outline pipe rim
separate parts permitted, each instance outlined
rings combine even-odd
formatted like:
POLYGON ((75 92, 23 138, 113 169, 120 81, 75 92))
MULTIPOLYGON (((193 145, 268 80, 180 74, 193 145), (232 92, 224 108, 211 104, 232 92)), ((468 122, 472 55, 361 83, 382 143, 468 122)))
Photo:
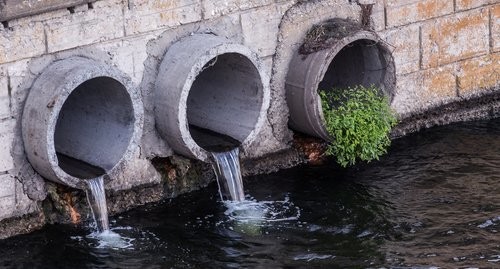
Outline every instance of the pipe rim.
MULTIPOLYGON (((45 177, 50 180, 80 189, 87 189, 86 178, 81 178, 71 175, 60 167, 60 161, 56 153, 56 146, 55 135, 59 117, 63 110, 64 105, 70 96, 83 84, 94 79, 104 78, 105 79, 111 79, 119 83, 124 91, 123 93, 129 99, 132 118, 130 122, 131 131, 128 135, 126 148, 122 152, 115 164, 109 169, 105 169, 104 177, 106 181, 110 181, 114 180, 119 169, 133 154, 140 141, 143 123, 143 111, 142 102, 139 93, 128 76, 116 68, 94 60, 81 57, 72 57, 60 60, 52 63, 39 75, 32 86, 32 90, 40 86, 36 84, 44 75, 48 75, 62 65, 71 61, 75 61, 82 64, 73 68, 69 71, 75 76, 66 76, 62 83, 47 93, 53 95, 49 114, 45 116, 46 120, 45 141, 47 146, 46 148, 45 157, 48 164, 48 172, 41 172, 36 169, 45 164, 35 163, 30 160, 35 169, 45 177)), ((25 148, 33 148, 28 141, 24 139, 25 148)), ((26 102, 30 104, 31 89, 26 102)), ((27 128, 23 125, 23 135, 27 128)), ((28 160, 31 153, 27 152, 28 160)), ((26 122, 23 115, 23 122, 26 122)))
MULTIPOLYGON (((216 130, 224 126, 223 120, 217 122, 218 119, 223 119, 230 116, 229 112, 233 111, 230 105, 226 107, 224 98, 221 99, 220 106, 215 118, 209 119, 204 126, 195 124, 195 120, 202 123, 204 118, 196 116, 196 107, 187 107, 194 100, 205 100, 200 98, 208 98, 200 95, 200 83, 212 78, 210 71, 215 73, 215 83, 214 90, 224 97, 224 81, 232 85, 230 74, 219 80, 217 74, 229 74, 223 70, 234 68, 231 63, 239 65, 238 58, 243 59, 243 70, 249 70, 250 86, 245 91, 255 89, 256 93, 247 95, 254 98, 250 107, 252 114, 247 118, 246 125, 242 125, 241 136, 235 137, 241 142, 239 146, 243 152, 255 139, 265 123, 270 102, 269 79, 264 72, 257 54, 246 47, 229 39, 211 34, 200 33, 182 37, 168 47, 161 62, 155 84, 155 93, 154 108, 155 124, 159 135, 165 140, 175 153, 191 158, 198 159, 205 162, 210 162, 209 152, 201 147, 209 145, 199 145, 190 131, 190 117, 193 126, 204 128, 227 135, 232 135, 222 130, 216 130), (221 65, 214 65, 215 69, 207 70, 208 73, 201 72, 212 59, 225 54, 236 54, 223 60, 221 65), (206 128, 207 124, 215 121, 214 129, 206 128), (190 92, 196 93, 190 98, 190 92), (200 80, 196 81, 201 73, 200 80)), ((209 103, 201 102, 201 107, 209 103)), ((246 78, 239 83, 245 84, 246 78)), ((217 94, 211 96, 216 98, 217 94)), ((237 102, 244 104, 241 100, 237 102)))
POLYGON ((180 124, 180 131, 184 134, 182 138, 193 155, 197 158, 205 162, 208 162, 210 158, 210 153, 199 145, 190 134, 188 117, 187 116, 187 102, 190 91, 198 75, 202 72, 205 65, 215 58, 222 55, 234 53, 244 57, 249 60, 257 72, 259 76, 262 92, 261 104, 258 113, 257 119, 252 130, 241 143, 240 148, 246 149, 255 139, 255 135, 260 132, 261 129, 264 124, 270 102, 270 92, 268 84, 266 82, 268 80, 260 65, 257 55, 244 46, 239 44, 229 42, 220 44, 207 50, 205 54, 199 58, 195 65, 193 65, 188 75, 189 79, 185 80, 182 90, 181 97, 178 108, 180 112, 178 121, 186 124, 180 124), (182 109, 184 106, 186 109, 182 109))
MULTIPOLYGON (((334 60, 341 50, 349 45, 362 40, 372 41, 376 44, 377 48, 386 64, 386 70, 380 82, 379 86, 384 94, 389 97, 391 104, 394 98, 396 88, 395 63, 391 51, 386 43, 375 33, 370 31, 362 30, 347 36, 336 42, 331 48, 315 52, 306 56, 312 58, 302 62, 302 67, 306 67, 307 72, 302 82, 303 90, 301 94, 300 106, 304 109, 303 113, 308 122, 306 127, 301 119, 295 122, 293 113, 299 113, 290 108, 290 112, 291 121, 295 127, 301 131, 317 136, 327 141, 331 141, 332 137, 328 133, 325 126, 325 120, 320 98, 318 92, 319 87, 334 60), (312 111, 308 111, 307 107, 312 108, 312 111), (316 75, 309 75, 314 71, 316 75), (320 65, 316 69, 314 65, 320 65), (308 66, 303 64, 307 62, 308 66)), ((287 102, 289 105, 298 101, 291 101, 289 98, 296 100, 297 98, 296 94, 287 90, 287 102)), ((300 59, 304 55, 299 55, 297 51, 294 59, 300 59)), ((296 85, 294 81, 290 85, 296 85)), ((287 74, 287 80, 289 79, 287 74)))
MULTIPOLYGON (((342 49, 358 41, 366 40, 375 42, 378 50, 383 52, 384 59, 387 61, 387 69, 390 71, 386 73, 380 86, 383 94, 389 97, 390 104, 394 100, 395 80, 395 70, 394 61, 389 49, 386 44, 378 35, 373 32, 364 30, 343 38, 330 50, 328 50, 327 58, 325 60, 326 66, 325 64, 315 80, 318 81, 318 86, 325 76, 333 61, 342 49), (391 84, 387 90, 385 83, 391 84)), ((317 93, 313 98, 315 98, 317 106, 313 106, 320 117, 321 123, 321 132, 325 134, 324 140, 332 141, 332 137, 328 133, 326 129, 325 122, 326 122, 323 111, 321 101, 317 93)))

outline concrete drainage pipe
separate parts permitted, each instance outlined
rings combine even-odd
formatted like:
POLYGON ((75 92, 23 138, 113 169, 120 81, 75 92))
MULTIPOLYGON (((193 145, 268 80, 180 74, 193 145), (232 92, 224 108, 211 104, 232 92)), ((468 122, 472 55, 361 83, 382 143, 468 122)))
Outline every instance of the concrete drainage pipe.
POLYGON ((287 102, 290 113, 290 119, 289 124, 292 129, 330 141, 330 138, 324 126, 324 118, 320 99, 318 93, 318 89, 327 90, 334 88, 343 88, 358 85, 369 86, 373 84, 377 86, 392 99, 395 86, 395 69, 391 52, 375 33, 367 31, 358 31, 341 39, 330 48, 322 50, 306 55, 301 55, 297 51, 290 64, 285 85, 287 102))
POLYGON ((220 143, 224 143, 220 137, 229 138, 244 148, 254 140, 265 119, 270 97, 268 81, 259 64, 258 57, 246 47, 223 38, 207 34, 196 34, 182 39, 171 46, 165 54, 160 67, 156 83, 155 96, 155 111, 156 125, 161 135, 177 153, 204 161, 208 161, 209 156, 207 150, 220 143))
POLYGON ((75 188, 85 188, 83 180, 109 174, 111 179, 125 159, 130 158, 139 141, 142 130, 143 110, 141 98, 128 77, 113 67, 85 58, 73 57, 55 62, 45 69, 35 81, 26 100, 22 121, 22 130, 25 149, 28 159, 37 172, 46 178, 75 188))

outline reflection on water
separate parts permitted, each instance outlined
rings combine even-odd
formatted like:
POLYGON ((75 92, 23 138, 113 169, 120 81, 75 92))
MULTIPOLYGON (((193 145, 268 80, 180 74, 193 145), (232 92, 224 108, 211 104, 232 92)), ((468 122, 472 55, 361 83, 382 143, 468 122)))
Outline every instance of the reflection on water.
POLYGON ((436 128, 395 141, 388 154, 381 161, 345 170, 338 169, 332 164, 316 167, 300 167, 269 175, 245 178, 246 191, 252 198, 243 203, 219 202, 215 183, 210 188, 174 199, 128 212, 111 219, 113 231, 120 234, 124 248, 100 245, 100 240, 88 236, 89 230, 63 225, 54 225, 35 233, 0 241, 0 268, 279 268, 287 267, 298 268, 464 268, 470 267, 489 268, 500 267, 500 174, 500 120, 494 120, 436 128))

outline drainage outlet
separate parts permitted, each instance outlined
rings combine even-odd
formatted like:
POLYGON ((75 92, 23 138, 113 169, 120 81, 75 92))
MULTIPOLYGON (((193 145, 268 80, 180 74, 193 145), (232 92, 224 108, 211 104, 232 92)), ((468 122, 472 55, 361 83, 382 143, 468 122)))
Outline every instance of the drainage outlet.
POLYGON ((285 85, 287 102, 290 113, 289 125, 292 129, 327 140, 331 140, 324 125, 324 118, 318 90, 340 89, 358 85, 368 86, 375 85, 392 100, 395 87, 395 71, 394 62, 390 50, 385 44, 375 33, 367 31, 358 31, 345 36, 327 48, 305 55, 296 52, 290 64, 285 85))
POLYGON ((246 47, 223 38, 207 34, 199 34, 183 38, 171 46, 165 54, 160 67, 156 83, 155 96, 155 111, 156 125, 160 134, 178 154, 208 162, 208 151, 217 151, 222 148, 227 148, 240 146, 245 149, 256 137, 265 119, 270 97, 268 81, 259 64, 258 56, 246 47))
POLYGON ((138 93, 126 75, 112 67, 96 61, 79 57, 74 57, 55 62, 45 69, 33 84, 25 104, 22 121, 22 130, 25 149, 28 159, 37 172, 46 178, 75 188, 85 188, 82 180, 107 175, 112 179, 116 170, 123 164, 124 160, 131 158, 142 132, 143 112, 142 102, 138 93))

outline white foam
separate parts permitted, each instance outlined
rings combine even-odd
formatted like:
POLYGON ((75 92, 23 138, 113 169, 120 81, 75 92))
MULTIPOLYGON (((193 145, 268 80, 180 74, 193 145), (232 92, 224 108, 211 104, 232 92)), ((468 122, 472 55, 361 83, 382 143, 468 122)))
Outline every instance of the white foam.
POLYGON ((135 239, 122 236, 119 234, 111 230, 107 230, 103 232, 94 232, 86 237, 97 240, 97 245, 94 247, 99 248, 124 249, 134 249, 133 242, 135 239))
POLYGON ((315 260, 317 260, 332 259, 336 257, 332 255, 322 255, 314 253, 310 253, 308 254, 304 254, 295 256, 293 259, 296 261, 300 260, 304 260, 309 262, 315 260))
POLYGON ((299 208, 289 201, 288 197, 285 197, 285 199, 281 201, 257 201, 250 199, 241 202, 229 201, 225 201, 224 203, 227 208, 225 215, 229 217, 230 220, 241 222, 278 222, 298 220, 301 212, 299 208))

